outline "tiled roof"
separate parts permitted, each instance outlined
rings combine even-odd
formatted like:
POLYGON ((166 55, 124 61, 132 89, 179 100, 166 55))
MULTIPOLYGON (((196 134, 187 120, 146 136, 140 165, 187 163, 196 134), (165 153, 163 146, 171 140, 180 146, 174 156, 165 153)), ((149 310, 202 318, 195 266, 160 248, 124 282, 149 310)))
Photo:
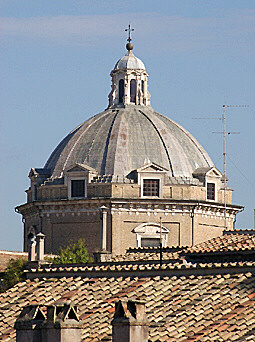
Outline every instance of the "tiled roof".
MULTIPOLYGON (((159 261, 160 259, 160 249, 156 247, 142 247, 138 248, 132 248, 128 249, 126 253, 122 255, 113 256, 112 259, 113 262, 117 262, 138 261, 143 261, 152 260, 159 261)), ((178 252, 182 250, 182 248, 178 247, 174 247, 170 248, 162 248, 162 259, 165 260, 174 260, 178 259, 178 252)))
POLYGON ((247 229, 236 229, 233 231, 225 231, 224 230, 223 235, 240 234, 251 234, 249 235, 255 234, 255 229, 245 228, 247 229))
MULTIPOLYGON (((28 259, 28 254, 27 252, 11 251, 7 251, 1 250, 0 253, 0 272, 4 272, 6 269, 9 261, 12 259, 16 260, 17 259, 28 259)), ((51 254, 45 254, 45 257, 53 258, 57 255, 51 254)))
POLYGON ((27 253, 23 252, 17 252, 7 251, 1 250, 0 253, 0 272, 4 272, 7 266, 9 261, 12 259, 17 260, 15 259, 22 258, 27 259, 27 253))
POLYGON ((185 249, 184 253, 205 253, 218 252, 247 251, 251 251, 255 250, 255 235, 251 234, 231 234, 227 235, 224 235, 207 241, 185 249))
MULTIPOLYGON (((162 248, 162 260, 166 261, 170 259, 173 263, 173 260, 179 261, 177 260, 186 255, 195 254, 201 254, 205 255, 208 253, 229 253, 234 252, 234 253, 242 251, 243 252, 250 252, 255 251, 255 230, 246 230, 243 233, 239 230, 237 235, 235 231, 233 233, 229 233, 225 235, 217 237, 191 247, 172 247, 162 248)), ((126 254, 115 256, 112 259, 112 261, 117 262, 129 262, 127 261, 145 262, 150 260, 159 261, 160 257, 159 248, 143 248, 134 248, 127 250, 126 254)))
POLYGON ((57 278, 28 280, 19 284, 0 296, 0 341, 15 341, 14 322, 24 305, 37 303, 46 305, 70 300, 79 307, 79 313, 80 319, 83 324, 82 335, 83 341, 89 342, 102 340, 111 341, 111 321, 113 317, 115 301, 122 298, 145 300, 147 316, 150 323, 149 333, 150 341, 242 341, 255 340, 254 300, 255 296, 255 277, 250 273, 232 274, 210 276, 168 277, 128 278, 118 277, 112 278, 57 278))
POLYGON ((82 325, 82 335, 83 341, 89 342, 102 340, 111 342, 111 322, 114 312, 114 302, 120 299, 136 299, 145 301, 147 316, 150 324, 149 329, 149 342, 164 341, 190 342, 195 341, 255 341, 255 320, 254 316, 255 294, 255 257, 249 261, 245 259, 237 262, 189 262, 187 257, 191 255, 207 254, 211 256, 227 252, 242 256, 247 252, 252 252, 255 245, 253 235, 241 234, 232 234, 210 240, 202 244, 179 251, 173 248, 164 249, 162 270, 159 264, 159 254, 149 249, 130 249, 127 257, 116 257, 115 262, 86 265, 41 265, 38 270, 32 268, 28 274, 34 278, 20 283, 0 295, 0 341, 7 342, 15 342, 14 324, 23 307, 29 304, 38 304, 47 305, 70 300, 79 307, 79 314, 82 325), (175 262, 171 259, 175 257, 175 262))
MULTIPOLYGON (((204 242, 191 247, 172 247, 162 248, 162 260, 169 260, 178 259, 182 256, 188 254, 224 252, 251 251, 255 251, 255 230, 250 230, 238 230, 231 232, 227 232, 227 234, 208 240, 204 242)), ((140 262, 145 261, 152 260, 156 261, 160 259, 159 248, 153 247, 141 247, 137 248, 132 248, 128 249, 126 253, 122 255, 113 256, 112 261, 117 262, 138 261, 140 262)))

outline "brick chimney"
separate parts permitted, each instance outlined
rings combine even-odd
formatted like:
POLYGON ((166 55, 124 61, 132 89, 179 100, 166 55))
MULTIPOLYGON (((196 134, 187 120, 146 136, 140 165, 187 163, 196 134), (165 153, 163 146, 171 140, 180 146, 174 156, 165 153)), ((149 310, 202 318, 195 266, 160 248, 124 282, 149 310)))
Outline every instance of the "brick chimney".
POLYGON ((127 301, 121 300, 115 303, 115 311, 114 318, 112 321, 113 331, 112 342, 148 342, 148 322, 146 318, 145 307, 144 302, 138 301, 127 301))
POLYGON ((63 304, 53 305, 47 306, 47 321, 43 323, 42 328, 42 342, 81 342, 81 327, 77 313, 77 307, 67 303, 63 304))
POLYGON ((39 305, 30 305, 25 307, 24 307, 20 315, 16 321, 15 323, 16 335, 16 341, 19 342, 28 342, 41 341, 41 328, 42 324, 46 318, 44 314, 39 305))
POLYGON ((16 334, 16 342, 81 342, 81 327, 77 313, 77 307, 76 307, 69 303, 61 304, 47 306, 47 319, 44 311, 40 305, 31 305, 24 307, 21 313, 15 324, 16 334))

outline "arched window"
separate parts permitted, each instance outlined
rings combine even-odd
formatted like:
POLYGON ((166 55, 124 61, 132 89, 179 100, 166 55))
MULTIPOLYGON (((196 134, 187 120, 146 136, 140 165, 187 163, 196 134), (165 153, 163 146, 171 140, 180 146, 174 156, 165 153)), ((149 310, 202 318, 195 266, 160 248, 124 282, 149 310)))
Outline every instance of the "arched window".
POLYGON ((121 79, 119 81, 119 103, 123 103, 124 99, 124 81, 125 80, 121 79))
MULTIPOLYGON (((137 247, 159 247, 160 241, 160 224, 156 223, 148 222, 149 223, 144 223, 136 227, 132 232, 137 234, 136 235, 137 243, 137 247)), ((166 226, 162 226, 162 246, 165 247, 167 246, 169 230, 166 226)))
POLYGON ((136 80, 132 79, 130 83, 130 102, 136 103, 136 80))
POLYGON ((142 93, 144 93, 144 81, 142 79, 141 86, 142 93))

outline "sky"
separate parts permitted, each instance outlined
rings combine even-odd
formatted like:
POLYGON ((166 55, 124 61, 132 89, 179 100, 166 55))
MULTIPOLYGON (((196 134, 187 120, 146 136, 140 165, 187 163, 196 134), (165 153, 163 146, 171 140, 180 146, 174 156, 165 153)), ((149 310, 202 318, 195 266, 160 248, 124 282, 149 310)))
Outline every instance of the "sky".
POLYGON ((236 228, 254 228, 255 188, 255 135, 255 2, 248 0, 141 0, 137 1, 103 0, 0 0, 0 59, 1 85, 0 106, 1 110, 0 129, 1 192, 0 215, 0 250, 23 250, 23 230, 21 216, 14 211, 15 207, 26 202, 26 190, 29 186, 28 173, 32 167, 43 167, 51 153, 63 137, 78 125, 106 108, 111 83, 109 75, 117 60, 125 54, 126 34, 125 29, 130 22, 135 30, 133 34, 134 54, 143 61, 149 74, 149 88, 152 108, 185 127, 202 144, 219 170, 223 173, 223 134, 213 134, 223 130, 222 121, 223 105, 249 105, 249 107, 228 107, 226 114, 227 132, 239 132, 227 135, 227 168, 228 184, 233 190, 233 203, 245 206, 245 210, 237 216, 236 228))

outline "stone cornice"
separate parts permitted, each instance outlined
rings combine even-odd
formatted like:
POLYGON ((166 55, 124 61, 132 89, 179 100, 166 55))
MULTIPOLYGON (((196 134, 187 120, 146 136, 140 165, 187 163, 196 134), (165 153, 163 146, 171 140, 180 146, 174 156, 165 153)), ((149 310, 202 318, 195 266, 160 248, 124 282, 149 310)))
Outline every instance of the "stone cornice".
POLYGON ((23 215, 24 216, 33 216, 39 214, 39 209, 35 202, 31 202, 19 206, 15 208, 15 212, 16 212, 23 215))
MULTIPOLYGON (((101 206, 104 205, 110 210, 113 215, 115 212, 122 213, 126 212, 138 214, 148 212, 146 213, 162 214, 166 215, 171 214, 205 215, 210 215, 214 217, 221 217, 224 212, 224 206, 220 203, 203 202, 192 200, 180 200, 158 199, 144 199, 138 198, 136 199, 102 198, 85 199, 38 201, 31 202, 20 206, 15 209, 16 211, 24 216, 30 216, 66 212, 76 213, 87 212, 95 212, 99 211, 101 206)), ((227 205, 227 213, 228 217, 232 216, 243 210, 243 206, 233 205, 227 205)))
MULTIPOLYGON (((145 206, 149 209, 159 209, 171 211, 172 210, 177 212, 181 206, 181 211, 194 211, 194 213, 199 213, 205 210, 213 212, 213 213, 218 212, 224 212, 224 206, 222 203, 202 201, 192 200, 185 200, 153 199, 124 199, 112 198, 111 201, 111 207, 114 208, 135 208, 139 210, 139 207, 145 206)), ((227 205, 227 212, 237 213, 243 210, 243 206, 236 205, 227 205)))

